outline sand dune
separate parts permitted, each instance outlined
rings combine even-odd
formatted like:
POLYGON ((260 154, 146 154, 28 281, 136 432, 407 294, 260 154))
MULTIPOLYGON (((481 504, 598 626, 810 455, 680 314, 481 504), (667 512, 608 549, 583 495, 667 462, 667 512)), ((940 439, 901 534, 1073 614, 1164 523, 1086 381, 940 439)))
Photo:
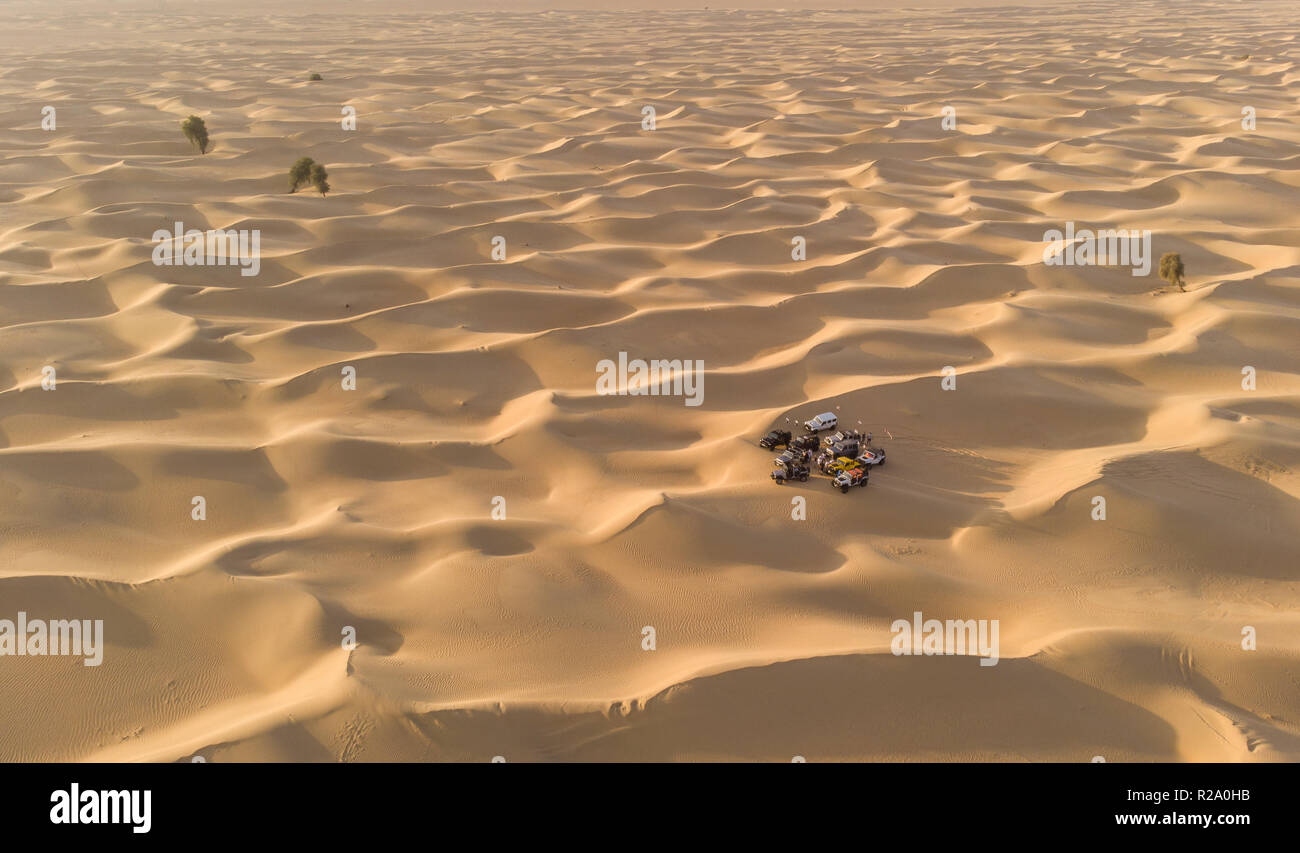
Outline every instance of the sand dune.
POLYGON ((250 3, 223 15, 173 0, 164 4, 4 7, 0 80, 0 618, 104 619, 104 659, 2 656, 1 760, 688 760, 1263 761, 1300 759, 1300 140, 1300 15, 1287 3, 1114 3, 949 10, 578 12, 431 11, 413 3, 263 15, 250 3), (821 479, 775 487, 758 436, 829 409, 889 450, 867 489, 841 494, 821 479), (1190 276, 1186 292, 1125 267, 1044 264, 1044 233, 1066 226, 1151 230, 1152 253, 1180 252, 1190 276), (891 623, 919 611, 932 618, 999 621, 1001 657, 891 655, 891 623), (260 231, 260 268, 154 265, 152 234, 175 225, 260 231), (600 395, 597 364, 619 356, 704 361, 703 397, 600 395), (302 155, 329 166, 331 193, 287 192, 287 168, 302 155), (206 119, 213 146, 200 157, 178 130, 189 113, 206 119), (57 108, 57 129, 40 129, 44 105, 57 108), (356 108, 357 130, 340 127, 342 106, 356 108))

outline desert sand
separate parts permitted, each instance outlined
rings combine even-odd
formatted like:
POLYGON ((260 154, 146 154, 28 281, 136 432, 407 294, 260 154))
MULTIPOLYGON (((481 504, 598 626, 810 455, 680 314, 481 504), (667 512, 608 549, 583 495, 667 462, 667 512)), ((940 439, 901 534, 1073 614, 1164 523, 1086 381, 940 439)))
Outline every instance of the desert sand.
POLYGON ((0 6, 0 618, 103 619, 103 664, 67 657, 0 656, 0 759, 100 761, 792 761, 1274 761, 1300 759, 1300 12, 1283 2, 1035 4, 1007 8, 677 11, 445 11, 404 4, 114 4, 97 2, 0 6), (830 409, 889 451, 867 488, 840 494, 822 478, 776 487, 759 436, 830 409), (1153 252, 1182 254, 1187 291, 1123 267, 1046 265, 1043 234, 1066 226, 1151 230, 1153 252), (174 226, 259 230, 260 268, 154 265, 152 232, 174 226), (891 624, 920 610, 927 618, 999 621, 1001 657, 892 655, 891 624), (702 405, 674 396, 598 395, 597 363, 628 356, 704 361, 702 405), (328 166, 332 192, 288 191, 286 170, 301 155, 328 166), (190 113, 206 120, 212 147, 200 156, 178 130, 190 113))

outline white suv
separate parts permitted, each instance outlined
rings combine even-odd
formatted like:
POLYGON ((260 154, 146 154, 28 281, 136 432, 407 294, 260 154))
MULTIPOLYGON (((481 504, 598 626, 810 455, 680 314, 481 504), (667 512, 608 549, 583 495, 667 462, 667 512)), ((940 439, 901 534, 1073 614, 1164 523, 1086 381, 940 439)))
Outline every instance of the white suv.
POLYGON ((818 415, 812 419, 804 422, 804 428, 809 432, 816 432, 829 429, 835 429, 837 425, 837 416, 832 412, 827 412, 818 415))

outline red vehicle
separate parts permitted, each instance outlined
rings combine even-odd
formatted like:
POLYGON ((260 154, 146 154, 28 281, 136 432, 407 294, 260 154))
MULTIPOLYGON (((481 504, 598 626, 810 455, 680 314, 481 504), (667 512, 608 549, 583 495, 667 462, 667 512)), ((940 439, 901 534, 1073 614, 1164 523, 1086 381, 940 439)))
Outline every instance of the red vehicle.
POLYGON ((866 467, 856 467, 840 472, 833 481, 832 485, 839 488, 842 493, 847 493, 851 487, 857 486, 862 487, 867 487, 869 476, 866 467))
POLYGON ((882 448, 868 448, 858 457, 858 461, 867 467, 871 467, 884 464, 886 459, 886 451, 882 448))

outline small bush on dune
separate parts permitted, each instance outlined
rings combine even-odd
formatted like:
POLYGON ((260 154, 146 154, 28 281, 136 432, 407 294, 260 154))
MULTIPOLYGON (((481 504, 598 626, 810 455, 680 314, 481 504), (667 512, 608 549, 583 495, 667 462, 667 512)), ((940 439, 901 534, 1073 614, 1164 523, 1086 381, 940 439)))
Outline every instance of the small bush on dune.
POLYGON ((1159 273, 1160 278, 1179 287, 1180 290, 1185 292, 1185 268, 1181 256, 1177 253, 1166 253, 1160 258, 1159 273))
POLYGON ((181 122, 181 128, 185 136, 193 145, 199 149, 201 154, 205 154, 209 143, 208 131, 202 117, 191 115, 181 122))
POLYGON ((323 197, 326 195, 330 188, 327 178, 328 174, 325 168, 320 164, 314 164, 311 168, 310 176, 313 187, 320 191, 323 197))
POLYGON ((327 171, 323 165, 315 162, 312 158, 302 157, 297 160, 289 171, 290 193, 296 192, 302 186, 311 185, 325 196, 330 190, 327 171))
POLYGON ((323 79, 319 73, 313 72, 308 79, 311 81, 322 81, 323 79))
POLYGON ((311 183, 313 166, 315 165, 314 161, 308 157, 302 157, 294 163, 289 172, 289 177, 291 186, 290 193, 295 192, 301 186, 311 183))

